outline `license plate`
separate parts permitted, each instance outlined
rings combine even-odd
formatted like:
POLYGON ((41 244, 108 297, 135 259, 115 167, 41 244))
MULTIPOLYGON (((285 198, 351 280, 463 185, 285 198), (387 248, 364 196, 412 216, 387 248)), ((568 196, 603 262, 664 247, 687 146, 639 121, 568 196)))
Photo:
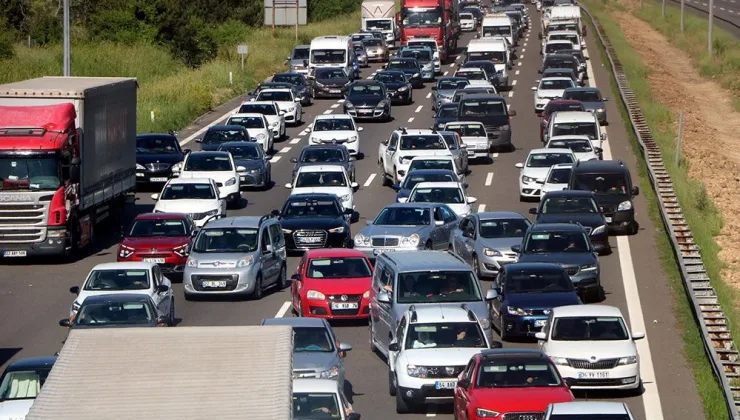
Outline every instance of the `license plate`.
POLYGON ((605 221, 608 223, 611 223, 612 221, 612 217, 605 217, 605 221))
POLYGON ((162 264, 160 263, 165 263, 165 258, 145 258, 144 257, 143 262, 155 263, 162 264))
POLYGON ((14 250, 10 251, 4 251, 3 254, 4 257, 26 257, 27 255, 27 251, 25 250, 14 250))
POLYGON ((372 110, 365 109, 361 109, 360 111, 359 109, 359 112, 364 114, 368 114, 372 112, 372 110))
POLYGON ((585 372, 578 372, 577 375, 578 379, 602 379, 609 378, 609 372, 607 371, 589 371, 585 372))
POLYGON ((297 238, 299 243, 320 243, 322 240, 322 238, 318 237, 300 237, 298 238, 297 238))
POLYGON ((379 255, 383 253, 392 252, 396 250, 392 249, 374 249, 373 252, 374 255, 379 255))
POLYGON ((543 327, 545 324, 546 320, 535 320, 534 324, 536 328, 537 327, 543 327))
POLYGON ((334 94, 338 94, 341 93, 341 90, 336 89, 332 89, 331 91, 330 89, 330 93, 334 94))
POLYGON ((357 309, 358 307, 358 303, 332 303, 331 305, 331 309, 333 310, 350 309, 357 309))
POLYGON ((154 177, 149 179, 151 180, 149 181, 154 182, 167 182, 168 180, 168 178, 164 177, 154 177))
POLYGON ((439 390, 442 389, 454 389, 457 382, 453 381, 436 381, 435 384, 435 388, 439 390))
POLYGON ((202 287, 207 288, 222 288, 226 287, 226 281, 203 281, 202 283, 202 287))

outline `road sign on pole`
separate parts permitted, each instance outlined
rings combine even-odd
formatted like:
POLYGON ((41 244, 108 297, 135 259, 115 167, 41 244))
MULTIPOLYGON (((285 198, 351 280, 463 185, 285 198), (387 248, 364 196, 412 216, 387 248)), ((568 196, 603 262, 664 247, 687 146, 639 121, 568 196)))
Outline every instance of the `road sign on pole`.
POLYGON ((264 26, 286 26, 307 25, 307 0, 264 0, 264 26))
POLYGON ((245 60, 245 58, 248 53, 248 46, 246 45, 238 45, 237 48, 237 52, 241 57, 241 66, 242 70, 244 70, 245 60))

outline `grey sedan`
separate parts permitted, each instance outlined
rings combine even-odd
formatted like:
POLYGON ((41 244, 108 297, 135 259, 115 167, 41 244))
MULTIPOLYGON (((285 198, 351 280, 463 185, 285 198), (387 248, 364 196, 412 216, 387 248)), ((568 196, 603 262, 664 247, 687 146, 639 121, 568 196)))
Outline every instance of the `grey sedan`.
POLYGON ((576 100, 580 101, 588 111, 595 113, 601 125, 608 125, 607 119, 606 102, 608 98, 602 96, 600 90, 595 87, 580 87, 578 88, 569 88, 564 91, 563 99, 576 100))
POLYGON ((457 225, 458 219, 453 210, 447 205, 438 203, 396 203, 387 206, 381 210, 377 217, 354 236, 354 248, 362 252, 369 258, 375 258, 378 254, 395 251, 423 249, 432 250, 447 249, 449 237, 453 228, 457 225))
POLYGON ((461 257, 472 266, 479 278, 496 276, 503 265, 517 262, 518 254, 510 249, 515 245, 520 245, 525 234, 531 223, 526 217, 518 213, 510 212, 484 212, 482 213, 472 214, 462 219, 458 226, 454 229, 450 237, 449 249, 461 257))
POLYGON ((252 188, 269 189, 272 185, 270 156, 265 153, 259 143, 253 142, 228 142, 220 145, 218 151, 226 151, 232 154, 236 167, 244 167, 245 171, 239 173, 241 188, 252 188))
POLYGON ((469 80, 461 77, 443 77, 438 79, 436 84, 432 88, 432 110, 436 111, 437 107, 445 103, 451 102, 456 90, 461 89, 470 84, 469 80))

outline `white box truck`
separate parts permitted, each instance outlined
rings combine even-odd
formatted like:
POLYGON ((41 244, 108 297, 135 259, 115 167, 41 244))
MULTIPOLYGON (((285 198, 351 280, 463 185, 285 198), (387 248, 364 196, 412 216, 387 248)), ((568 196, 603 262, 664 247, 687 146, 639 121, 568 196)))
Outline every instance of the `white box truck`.
POLYGON ((371 1, 363 1, 361 10, 362 30, 373 31, 380 31, 385 35, 387 44, 391 47, 395 47, 395 43, 400 37, 400 32, 396 24, 395 15, 395 1, 379 0, 373 0, 371 1))

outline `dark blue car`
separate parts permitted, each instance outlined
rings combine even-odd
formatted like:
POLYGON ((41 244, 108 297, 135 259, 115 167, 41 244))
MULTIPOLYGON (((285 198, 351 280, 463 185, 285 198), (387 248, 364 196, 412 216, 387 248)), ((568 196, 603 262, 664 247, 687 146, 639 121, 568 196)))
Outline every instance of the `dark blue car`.
POLYGON ((458 121, 458 103, 446 103, 440 105, 437 110, 435 117, 434 126, 431 128, 438 130, 443 130, 448 122, 453 122, 458 121))
MULTIPOLYGON (((419 169, 410 171, 404 180, 401 184, 395 184, 391 187, 397 191, 396 202, 400 202, 401 197, 407 199, 415 185, 421 182, 458 182, 459 179, 453 171, 446 169, 419 169)), ((463 184, 463 187, 467 188, 468 184, 463 184)))
POLYGON ((149 133, 147 134, 139 134, 136 138, 136 175, 137 183, 142 184, 152 183, 161 185, 168 181, 172 174, 172 165, 183 161, 186 153, 190 151, 189 149, 182 149, 175 135, 162 133, 149 133))
POLYGON ((247 142, 251 140, 247 129, 240 125, 216 125, 209 128, 203 137, 196 139, 196 143, 201 143, 201 151, 217 151, 222 144, 232 142, 247 142))
POLYGON ((532 337, 542 329, 552 309, 559 306, 576 305, 582 303, 570 278, 563 267, 558 264, 550 263, 513 263, 503 265, 487 296, 490 303, 492 325, 499 331, 502 340, 512 337, 532 337))

